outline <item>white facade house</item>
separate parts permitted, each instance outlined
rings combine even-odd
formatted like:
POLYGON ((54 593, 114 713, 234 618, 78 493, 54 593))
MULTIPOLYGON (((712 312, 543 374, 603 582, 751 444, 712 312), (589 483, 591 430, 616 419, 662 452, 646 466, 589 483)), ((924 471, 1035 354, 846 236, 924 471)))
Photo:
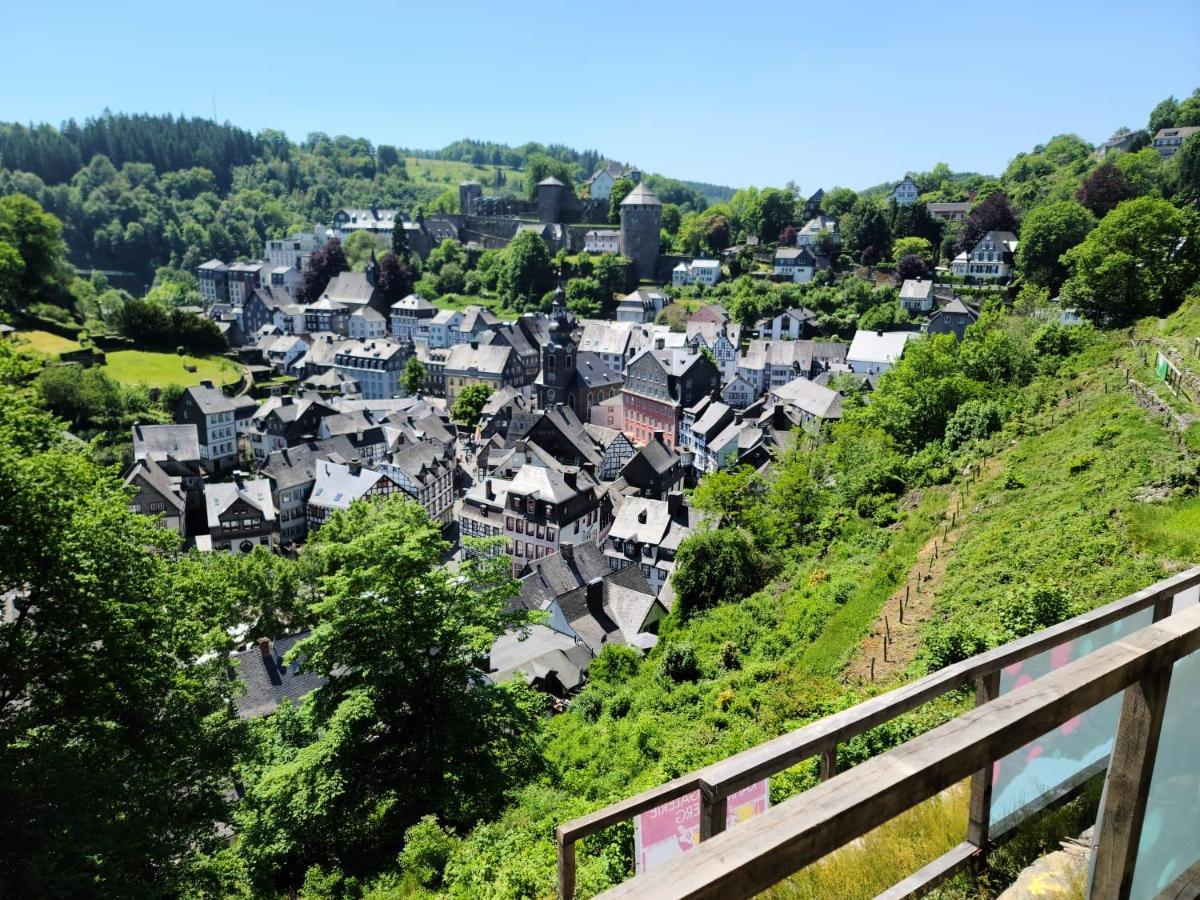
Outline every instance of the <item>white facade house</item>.
POLYGON ((430 349, 444 349, 451 346, 451 333, 457 329, 462 317, 462 312, 455 310, 438 310, 434 317, 429 319, 419 320, 413 340, 418 343, 423 343, 430 349))
POLYGON ((356 310, 350 314, 348 321, 348 335, 350 339, 365 340, 385 337, 387 333, 387 321, 381 313, 368 306, 356 310))
POLYGON ((955 275, 991 279, 1008 279, 1014 270, 1014 257, 1018 244, 1016 235, 1007 231, 990 231, 981 237, 974 247, 959 254, 952 262, 952 271, 955 275))
POLYGON ((286 238, 265 241, 266 257, 273 268, 294 268, 298 273, 302 273, 307 269, 308 261, 312 253, 328 242, 332 235, 324 226, 317 225, 311 232, 299 232, 286 238))
POLYGON ((810 281, 814 276, 817 264, 814 256, 807 246, 799 247, 780 247, 775 253, 772 261, 773 273, 776 277, 785 278, 797 283, 804 283, 810 281))
POLYGON ((1200 126, 1186 126, 1160 129, 1153 137, 1153 146, 1162 158, 1169 158, 1176 154, 1187 139, 1194 134, 1200 133, 1200 126))
POLYGON ((757 393, 754 387, 742 374, 738 373, 728 380, 721 389, 721 398, 723 402, 733 409, 743 409, 751 404, 757 398, 757 393))
POLYGON ((662 292, 653 290, 637 290, 625 296, 618 304, 616 310, 616 321, 632 323, 652 323, 664 307, 670 303, 670 298, 662 292))
POLYGON ((920 337, 920 333, 908 331, 894 332, 856 330, 845 361, 853 373, 860 374, 880 374, 889 370, 901 357, 908 342, 920 337))
POLYGON ((897 205, 911 205, 917 202, 919 194, 919 189, 911 177, 906 176, 896 187, 891 193, 891 197, 897 205))
POLYGON ((832 243, 836 245, 841 243, 840 226, 837 219, 821 214, 809 220, 797 234, 797 246, 812 246, 821 232, 828 232, 832 243))
POLYGON ((620 229, 592 229, 585 232, 584 250, 591 254, 611 253, 616 254, 620 252, 620 229))
POLYGON ((917 279, 906 279, 901 288, 899 301, 901 307, 911 312, 925 313, 931 311, 934 305, 933 288, 933 282, 919 278, 917 279))
POLYGON ((676 285, 684 285, 699 284, 707 286, 712 286, 719 282, 722 273, 719 260, 697 259, 689 263, 681 262, 674 269, 672 273, 672 282, 676 285))
POLYGON ((798 340, 804 337, 806 330, 814 325, 816 318, 816 313, 806 307, 798 307, 785 310, 768 319, 763 319, 756 323, 759 338, 775 341, 786 340, 798 340))

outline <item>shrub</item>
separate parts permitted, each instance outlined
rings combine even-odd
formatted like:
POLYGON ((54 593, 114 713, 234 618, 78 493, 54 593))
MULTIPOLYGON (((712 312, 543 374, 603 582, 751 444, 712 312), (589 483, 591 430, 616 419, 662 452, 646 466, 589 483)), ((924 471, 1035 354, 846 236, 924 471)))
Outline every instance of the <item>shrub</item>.
POLYGON ((641 655, 635 648, 622 644, 606 644, 599 655, 591 663, 588 670, 589 679, 593 682, 616 684, 629 680, 636 675, 641 661, 641 655))
POLYGON ((694 647, 689 643, 676 643, 667 647, 660 661, 660 671, 663 676, 676 683, 695 682, 700 676, 700 671, 694 647))
POLYGON ((579 715, 589 722, 597 721, 602 711, 603 704, 598 694, 594 691, 585 691, 576 698, 572 705, 579 715))
POLYGON ((998 404, 989 400, 968 400, 960 405, 947 423, 944 438, 945 446, 952 451, 973 440, 983 439, 999 429, 1003 422, 1002 410, 998 404))
POLYGON ((940 669, 987 650, 987 640, 970 625, 960 620, 943 624, 931 630, 926 639, 925 652, 930 669, 940 669))
POLYGON ((745 597, 761 587, 765 573, 757 552, 747 535, 738 529, 727 528, 690 535, 681 543, 672 580, 681 614, 685 619, 700 610, 745 597))
POLYGON ((1069 617, 1071 604, 1067 593, 1059 586, 1022 587, 1009 595, 1000 607, 1000 620, 1007 633, 1013 637, 1022 637, 1058 623, 1069 617))
POLYGON ((737 646, 731 641, 725 641, 721 646, 719 653, 719 664, 722 669, 729 671, 739 669, 741 665, 740 655, 737 646))
POLYGON ((1068 462, 1068 470, 1070 474, 1075 475, 1087 471, 1095 463, 1096 459, 1095 455, 1091 453, 1082 453, 1074 456, 1068 462))
POLYGON ((433 888, 440 884, 446 865, 459 840, 441 827, 435 816, 427 815, 405 832, 405 843, 400 858, 403 869, 426 887, 433 888))

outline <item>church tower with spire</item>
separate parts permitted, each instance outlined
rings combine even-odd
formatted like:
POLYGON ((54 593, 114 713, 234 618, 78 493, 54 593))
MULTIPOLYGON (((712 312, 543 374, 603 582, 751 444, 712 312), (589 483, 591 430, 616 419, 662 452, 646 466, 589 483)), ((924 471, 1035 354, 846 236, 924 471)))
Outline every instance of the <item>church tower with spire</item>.
POLYGON ((542 368, 539 387, 539 405, 544 409, 558 404, 575 405, 575 399, 571 393, 575 380, 577 346, 572 335, 575 323, 567 310, 564 289, 559 285, 554 294, 551 315, 550 339, 543 349, 542 368))

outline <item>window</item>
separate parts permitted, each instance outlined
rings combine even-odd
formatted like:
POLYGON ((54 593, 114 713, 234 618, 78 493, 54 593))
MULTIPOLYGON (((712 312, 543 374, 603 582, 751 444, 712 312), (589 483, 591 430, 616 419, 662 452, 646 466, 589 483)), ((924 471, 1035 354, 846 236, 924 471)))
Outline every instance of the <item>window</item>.
POLYGON ((515 554, 518 557, 524 557, 525 553, 523 551, 526 545, 521 542, 514 542, 515 554))
POLYGON ((524 520, 516 519, 515 522, 515 530, 517 534, 525 534, 525 524, 524 520))
POLYGON ((546 527, 546 539, 551 542, 555 542, 556 533, 556 529, 552 527, 546 527))

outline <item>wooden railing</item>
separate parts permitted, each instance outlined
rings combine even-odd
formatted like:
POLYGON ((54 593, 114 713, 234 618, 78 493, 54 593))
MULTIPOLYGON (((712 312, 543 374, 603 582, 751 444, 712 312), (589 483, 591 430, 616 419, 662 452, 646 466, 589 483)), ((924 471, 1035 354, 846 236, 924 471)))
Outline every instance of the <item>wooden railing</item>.
POLYGON ((1076 713, 1142 679, 1152 662, 1155 673, 1200 644, 1200 611, 1172 617, 1169 641, 1160 626, 1139 631, 1137 645, 1165 641, 1170 650, 1147 651, 1130 661, 1132 637, 1108 646, 1020 690, 997 698, 1001 669, 1150 607, 1156 623, 1169 615, 1174 595, 1200 584, 1199 566, 1083 615, 950 666, 883 695, 558 827, 558 892, 561 900, 575 896, 575 844, 585 837, 699 789, 701 798, 701 845, 654 872, 631 880, 609 892, 612 896, 749 896, 966 776, 973 775, 967 840, 887 893, 889 897, 917 896, 958 870, 988 845, 991 762, 1071 717, 1076 706, 1046 690, 1070 687, 1065 696, 1089 698, 1076 713), (977 708, 941 727, 857 767, 854 779, 836 778, 838 745, 948 692, 974 683, 977 708), (813 757, 820 757, 821 784, 723 835, 728 797, 740 789, 813 757), (1101 677, 1083 663, 1123 659, 1129 664, 1101 677), (1011 711, 1029 712, 1029 724, 1011 711), (998 735, 994 723, 1009 723, 998 735), (773 837, 788 837, 776 848, 773 837), (844 810, 841 799, 854 798, 844 810))

